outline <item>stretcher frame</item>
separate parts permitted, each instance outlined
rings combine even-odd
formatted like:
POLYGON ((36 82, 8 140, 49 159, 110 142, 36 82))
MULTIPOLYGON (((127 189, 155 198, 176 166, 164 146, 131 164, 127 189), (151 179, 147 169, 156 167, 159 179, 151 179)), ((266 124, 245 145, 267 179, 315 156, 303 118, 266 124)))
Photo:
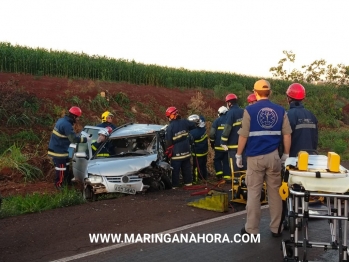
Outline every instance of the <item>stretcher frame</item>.
MULTIPOLYGON (((348 211, 348 205, 349 195, 348 190, 343 190, 344 187, 332 188, 335 192, 328 192, 320 185, 321 191, 313 191, 316 189, 316 183, 314 183, 315 186, 310 186, 311 190, 307 190, 302 184, 293 184, 292 180, 292 176, 302 176, 296 169, 290 170, 286 160, 286 168, 289 172, 288 182, 289 190, 289 195, 287 199, 288 211, 288 219, 290 234, 290 239, 286 240, 282 240, 282 249, 284 261, 290 261, 303 262, 308 261, 308 248, 322 248, 325 250, 338 250, 338 254, 339 261, 348 261, 347 233, 349 216, 348 211), (324 242, 310 241, 309 237, 308 226, 309 219, 324 219, 328 220, 331 233, 329 242, 324 242), (327 214, 325 215, 311 214, 310 210, 317 210, 309 207, 309 201, 312 196, 325 198, 327 214), (300 247, 303 250, 302 259, 299 251, 300 247), (333 202, 333 207, 331 204, 331 199, 333 202)), ((325 169, 324 172, 327 176, 326 181, 334 179, 333 184, 340 184, 335 179, 342 179, 339 181, 346 181, 348 189, 349 188, 349 175, 347 170, 341 166, 341 170, 338 173, 339 177, 331 176, 329 171, 325 169)), ((321 172, 317 170, 317 175, 312 178, 304 178, 305 184, 309 183, 310 179, 314 179, 317 183, 321 177, 321 172)), ((324 156, 320 156, 323 161, 328 160, 324 156)), ((302 178, 298 177, 295 181, 302 178)), ((287 161, 290 163, 293 161, 287 161)))

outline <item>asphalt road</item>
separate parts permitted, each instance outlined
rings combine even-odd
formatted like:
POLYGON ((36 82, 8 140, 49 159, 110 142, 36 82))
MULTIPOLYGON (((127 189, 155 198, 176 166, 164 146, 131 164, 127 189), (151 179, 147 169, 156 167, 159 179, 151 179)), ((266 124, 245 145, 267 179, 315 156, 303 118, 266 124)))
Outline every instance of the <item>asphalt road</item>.
MULTIPOLYGON (((238 236, 234 242, 234 235, 240 233, 240 230, 244 223, 246 215, 245 211, 239 212, 173 229, 162 233, 170 233, 173 237, 177 234, 188 235, 192 234, 197 237, 192 239, 192 243, 149 243, 121 244, 117 244, 107 247, 100 247, 89 253, 84 253, 54 261, 99 261, 103 262, 132 261, 141 261, 145 262, 162 261, 174 262, 183 261, 198 261, 202 262, 217 261, 263 261, 276 262, 283 261, 283 257, 281 249, 281 239, 289 239, 289 232, 284 232, 282 238, 275 238, 271 236, 269 229, 269 210, 266 205, 262 211, 261 229, 260 236, 260 243, 237 243, 240 239, 238 236), (209 236, 218 234, 221 238, 216 238, 216 244, 209 236), (203 243, 205 238, 199 240, 198 236, 206 236, 207 241, 212 243, 203 243), (223 236, 227 236, 231 241, 222 243, 223 236)), ((309 223, 309 240, 312 241, 330 242, 330 230, 327 220, 313 219, 309 223)), ((323 251, 323 248, 313 248, 307 250, 310 261, 339 261, 338 256, 338 251, 335 250, 323 251)), ((303 255, 302 249, 299 249, 300 255, 303 255)))

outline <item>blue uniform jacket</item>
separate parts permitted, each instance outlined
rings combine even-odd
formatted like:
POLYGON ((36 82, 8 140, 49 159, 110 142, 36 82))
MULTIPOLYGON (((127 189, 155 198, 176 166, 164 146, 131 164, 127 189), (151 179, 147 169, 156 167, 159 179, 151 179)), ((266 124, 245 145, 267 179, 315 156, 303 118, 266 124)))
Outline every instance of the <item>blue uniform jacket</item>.
POLYGON ((227 114, 224 114, 220 116, 215 120, 214 121, 211 127, 210 135, 210 139, 211 143, 214 143, 214 149, 217 150, 224 151, 223 147, 221 147, 221 138, 224 128, 226 121, 227 114))
POLYGON ((167 142, 167 146, 173 145, 172 160, 180 160, 185 159, 191 157, 191 154, 189 138, 189 130, 196 128, 195 123, 190 121, 186 119, 173 119, 169 124, 167 128, 165 137, 167 142))
POLYGON ((98 123, 97 127, 103 127, 104 128, 109 126, 110 127, 114 130, 115 128, 116 130, 116 126, 113 124, 109 122, 103 122, 99 124, 98 123))
POLYGON ((81 136, 76 134, 73 129, 73 120, 68 116, 64 116, 66 117, 61 118, 57 121, 55 126, 52 132, 48 148, 48 155, 52 157, 61 158, 68 158, 68 150, 70 143, 83 143, 87 142, 87 138, 81 136))
POLYGON ((239 136, 237 133, 240 128, 244 110, 241 108, 236 104, 236 105, 231 106, 229 110, 226 114, 226 121, 224 129, 221 138, 221 144, 226 145, 227 145, 228 149, 231 150, 237 150, 238 140, 239 136))
POLYGON ((299 151, 303 149, 309 149, 316 150, 318 143, 318 122, 316 117, 309 110, 305 109, 302 103, 298 102, 291 102, 289 111, 287 113, 292 130, 291 138, 291 142, 290 157, 296 157, 299 151))
POLYGON ((204 156, 208 154, 208 138, 205 127, 197 127, 189 132, 192 138, 194 143, 193 146, 192 155, 197 157, 204 156))

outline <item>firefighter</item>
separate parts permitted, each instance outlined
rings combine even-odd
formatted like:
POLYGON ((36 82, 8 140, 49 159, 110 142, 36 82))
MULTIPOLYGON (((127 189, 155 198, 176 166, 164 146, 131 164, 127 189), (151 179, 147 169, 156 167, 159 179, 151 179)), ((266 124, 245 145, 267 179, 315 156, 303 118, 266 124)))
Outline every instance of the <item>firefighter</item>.
POLYGON ((282 228, 282 200, 279 194, 279 188, 281 184, 281 166, 288 157, 291 143, 291 135, 292 131, 284 108, 271 102, 268 97, 271 93, 270 83, 263 79, 257 81, 254 85, 254 92, 258 102, 245 108, 242 123, 242 128, 238 131, 239 137, 236 158, 236 163, 238 167, 243 168, 242 153, 246 149, 247 163, 247 169, 245 182, 247 186, 247 217, 245 226, 241 230, 241 234, 258 234, 261 215, 260 202, 262 189, 264 181, 267 183, 268 201, 271 219, 270 228, 273 237, 277 237, 281 236, 282 228), (284 152, 280 160, 278 149, 281 140, 284 145, 284 152))
POLYGON ((97 127, 104 127, 104 128, 108 126, 112 128, 113 129, 114 129, 117 127, 112 123, 114 115, 110 112, 109 111, 105 111, 102 115, 101 117, 102 123, 98 124, 97 127))
POLYGON ((228 110, 226 106, 221 106, 218 110, 218 117, 212 124, 209 137, 210 137, 210 143, 211 147, 214 151, 214 166, 217 180, 221 180, 224 177, 229 177, 231 172, 229 166, 229 159, 228 152, 224 150, 224 149, 221 145, 221 137, 224 127, 228 110))
POLYGON ((286 92, 287 98, 290 108, 287 113, 288 117, 292 130, 292 140, 290 152, 290 157, 297 157, 299 151, 304 150, 312 150, 316 151, 318 143, 318 121, 316 117, 309 110, 305 109, 302 102, 306 95, 305 88, 301 84, 297 83, 292 83, 288 88, 286 92))
POLYGON ((208 177, 207 168, 208 142, 208 135, 207 137, 205 118, 201 116, 195 114, 188 117, 188 120, 198 124, 196 128, 191 130, 190 134, 192 142, 193 169, 193 180, 196 182, 201 179, 206 181, 208 177))
POLYGON ((251 105, 257 102, 257 100, 255 94, 251 94, 247 97, 247 101, 249 105, 251 105))
MULTIPOLYGON (((224 150, 228 151, 230 167, 231 169, 230 175, 222 177, 226 180, 231 181, 233 176, 240 176, 239 171, 243 170, 237 167, 235 161, 235 157, 236 151, 238 147, 238 133, 237 133, 241 126, 241 122, 244 110, 238 106, 237 101, 238 97, 234 94, 228 94, 225 99, 227 106, 228 110, 225 124, 223 132, 221 138, 221 145, 224 150)), ((247 159, 243 158, 245 166, 246 166, 246 160, 247 159)))
POLYGON ((180 171, 182 174, 185 186, 192 186, 192 179, 191 164, 190 160, 191 154, 189 138, 189 131, 196 128, 196 123, 190 121, 186 119, 181 119, 179 112, 176 107, 172 106, 167 109, 165 114, 169 121, 169 124, 167 128, 165 137, 166 141, 166 153, 167 157, 171 160, 172 172, 172 185, 174 189, 179 187, 179 182, 180 171))
POLYGON ((48 156, 52 157, 55 167, 56 172, 55 175, 55 187, 60 190, 64 184, 71 184, 71 178, 69 175, 69 168, 70 160, 68 152, 69 147, 70 143, 85 143, 92 138, 83 137, 75 133, 73 127, 77 120, 82 114, 82 110, 78 107, 74 106, 69 109, 68 114, 62 118, 57 121, 51 135, 48 148, 48 156))
POLYGON ((98 137, 96 142, 92 143, 91 147, 93 155, 98 149, 97 157, 109 157, 109 156, 114 154, 114 152, 108 142, 104 143, 112 132, 112 128, 108 126, 108 127, 105 128, 98 131, 98 137), (101 145, 103 147, 100 149, 101 145))

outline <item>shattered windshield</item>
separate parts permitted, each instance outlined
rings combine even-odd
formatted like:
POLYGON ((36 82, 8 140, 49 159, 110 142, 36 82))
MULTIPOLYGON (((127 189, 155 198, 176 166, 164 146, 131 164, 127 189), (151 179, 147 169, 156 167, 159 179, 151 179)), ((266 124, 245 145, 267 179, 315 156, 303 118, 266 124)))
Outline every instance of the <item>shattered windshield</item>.
MULTIPOLYGON (((150 135, 146 135, 129 137, 117 138, 110 139, 104 146, 108 150, 109 156, 107 157, 118 157, 133 156, 137 156, 153 154, 157 153, 156 146, 156 137, 154 133, 150 135)), ((100 156, 97 153, 97 158, 101 158, 106 156, 100 156)))

